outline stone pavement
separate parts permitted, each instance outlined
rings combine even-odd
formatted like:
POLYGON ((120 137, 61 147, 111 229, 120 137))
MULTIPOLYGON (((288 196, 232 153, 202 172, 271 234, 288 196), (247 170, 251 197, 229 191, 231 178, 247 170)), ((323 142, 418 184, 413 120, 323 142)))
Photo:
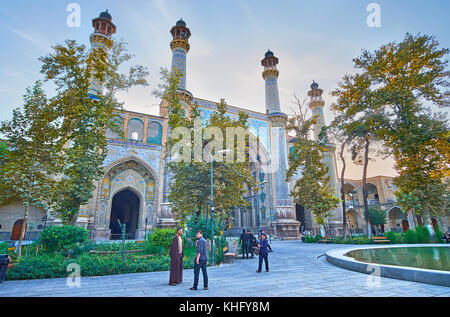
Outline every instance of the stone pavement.
POLYGON ((240 259, 232 264, 224 264, 219 267, 208 268, 209 278, 209 291, 203 291, 202 277, 200 273, 199 291, 189 291, 193 281, 193 270, 184 270, 184 282, 180 285, 174 287, 168 285, 169 272, 156 272, 94 277, 81 277, 81 288, 69 288, 66 284, 66 279, 57 279, 14 281, 6 281, 0 285, 0 297, 16 296, 73 297, 114 297, 118 296, 147 297, 207 296, 228 297, 296 297, 351 296, 376 297, 383 296, 430 297, 434 296, 445 297, 450 297, 450 288, 380 277, 378 282, 368 275, 346 270, 335 266, 327 262, 323 254, 331 249, 348 248, 350 245, 339 245, 305 244, 298 241, 272 241, 272 247, 275 252, 269 254, 270 272, 256 273, 258 259, 240 259))

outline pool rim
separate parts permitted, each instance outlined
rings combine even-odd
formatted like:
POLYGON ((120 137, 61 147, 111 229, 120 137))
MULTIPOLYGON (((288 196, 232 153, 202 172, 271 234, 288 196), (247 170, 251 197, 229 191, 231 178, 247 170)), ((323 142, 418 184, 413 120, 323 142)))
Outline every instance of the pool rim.
POLYGON ((349 252, 364 249, 371 249, 415 247, 445 247, 450 248, 449 244, 398 244, 394 245, 361 246, 335 250, 326 251, 326 260, 330 263, 340 267, 346 269, 369 275, 371 272, 379 272, 381 277, 384 277, 409 281, 450 287, 450 271, 445 271, 410 267, 384 264, 372 263, 359 261, 351 257, 344 255, 349 252))

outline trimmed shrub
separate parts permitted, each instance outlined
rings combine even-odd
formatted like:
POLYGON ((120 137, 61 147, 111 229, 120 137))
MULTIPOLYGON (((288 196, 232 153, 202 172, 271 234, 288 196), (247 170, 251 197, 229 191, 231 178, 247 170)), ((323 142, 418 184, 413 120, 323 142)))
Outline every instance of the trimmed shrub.
POLYGON ((401 233, 396 232, 392 231, 389 231, 384 233, 384 236, 391 241, 392 245, 393 244, 403 243, 403 234, 401 233))
POLYGON ((66 258, 59 254, 45 254, 40 256, 28 257, 26 261, 23 256, 16 265, 8 269, 7 280, 32 279, 41 279, 50 278, 65 277, 69 274, 65 272, 64 262, 66 258))
POLYGON ((440 232, 440 228, 439 228, 435 230, 436 237, 435 238, 435 242, 438 243, 444 243, 443 236, 444 234, 441 230, 440 232))
POLYGON ((86 244, 88 240, 88 232, 86 229, 74 226, 66 225, 61 226, 51 226, 44 229, 41 233, 39 238, 39 242, 46 246, 46 252, 57 252, 63 250, 67 256, 70 256, 70 249, 76 248, 81 244, 86 244))
POLYGON ((416 226, 415 230, 417 234, 417 239, 418 243, 427 243, 431 241, 431 238, 430 233, 427 227, 425 226, 416 226))
POLYGON ((410 229, 406 229, 408 230, 405 233, 405 242, 409 244, 413 244, 418 242, 418 239, 416 231, 410 229))
POLYGON ((154 245, 162 247, 167 251, 169 250, 174 236, 176 233, 176 229, 170 228, 156 228, 151 236, 151 241, 152 241, 154 245))
POLYGON ((315 243, 319 241, 319 240, 323 238, 322 237, 321 235, 318 235, 314 236, 304 236, 304 242, 307 243, 315 243))
POLYGON ((152 239, 151 236, 147 239, 147 240, 143 242, 143 253, 146 254, 161 254, 161 249, 162 247, 154 244, 152 239))

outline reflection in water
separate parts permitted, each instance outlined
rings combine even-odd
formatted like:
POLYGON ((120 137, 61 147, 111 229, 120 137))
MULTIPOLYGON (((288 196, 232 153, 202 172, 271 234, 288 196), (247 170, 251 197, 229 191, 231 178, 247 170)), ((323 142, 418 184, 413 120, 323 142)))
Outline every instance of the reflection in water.
POLYGON ((412 267, 437 270, 450 271, 450 248, 446 247, 400 247, 398 248, 389 248, 367 249, 355 250, 348 253, 345 255, 356 259, 363 262, 412 267))

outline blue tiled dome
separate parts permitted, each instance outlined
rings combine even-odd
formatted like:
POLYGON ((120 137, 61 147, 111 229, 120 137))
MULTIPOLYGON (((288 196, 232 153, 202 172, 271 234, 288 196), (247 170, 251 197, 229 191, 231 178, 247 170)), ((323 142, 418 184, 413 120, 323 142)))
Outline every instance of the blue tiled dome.
POLYGON ((108 10, 105 11, 100 13, 100 18, 102 18, 106 19, 110 21, 112 20, 112 16, 109 14, 108 10))
POLYGON ((180 21, 179 19, 176 23, 176 26, 184 26, 185 28, 186 24, 181 18, 180 21))
POLYGON ((265 53, 265 57, 269 57, 274 56, 274 53, 272 51, 269 50, 265 53))
POLYGON ((311 85, 311 89, 314 89, 312 90, 317 89, 319 88, 319 86, 314 80, 313 83, 311 85))

